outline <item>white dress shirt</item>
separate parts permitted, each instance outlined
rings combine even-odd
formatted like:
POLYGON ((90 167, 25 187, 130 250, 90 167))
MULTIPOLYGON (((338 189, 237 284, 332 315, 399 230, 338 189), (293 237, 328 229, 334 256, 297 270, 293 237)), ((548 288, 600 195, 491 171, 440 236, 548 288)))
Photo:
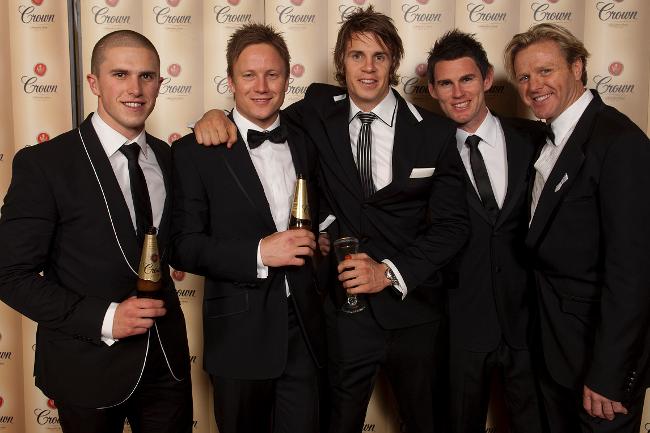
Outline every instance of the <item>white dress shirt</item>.
MULTIPOLYGON (((261 128, 241 115, 235 107, 233 111, 233 119, 245 143, 252 161, 263 187, 277 231, 279 232, 287 230, 293 193, 296 181, 296 174, 290 150, 287 142, 281 143, 274 143, 268 140, 264 141, 260 146, 254 149, 249 148, 247 138, 248 130, 265 131, 261 128)), ((261 239, 257 249, 257 278, 268 278, 268 267, 263 264, 260 251, 261 239)), ((279 115, 273 124, 268 127, 266 131, 273 130, 280 125, 279 115)), ((290 294, 288 284, 285 277, 285 282, 287 297, 290 294)))
POLYGON ((547 180, 566 144, 580 118, 593 98, 591 91, 585 90, 583 94, 551 123, 551 128, 555 137, 554 143, 547 138, 546 142, 540 153, 540 155, 534 165, 536 172, 531 200, 531 223, 543 188, 547 180))
MULTIPOLYGON (((147 144, 144 129, 135 139, 129 140, 109 126, 97 112, 91 118, 91 122, 102 146, 105 151, 124 197, 131 217, 134 229, 136 229, 136 222, 134 206, 130 186, 130 180, 128 166, 128 158, 118 150, 122 145, 137 142, 141 149, 138 159, 139 164, 143 171, 150 196, 154 226, 159 227, 162 216, 166 193, 162 171, 154 153, 147 144)), ((112 302, 106 312, 104 318, 101 331, 101 339, 109 346, 118 340, 113 339, 112 330, 115 311, 119 303, 112 302)))
MULTIPOLYGON (((392 182, 392 159, 398 103, 391 88, 385 98, 370 111, 379 117, 371 124, 372 143, 371 148, 371 161, 373 181, 377 191, 383 188, 392 182)), ((361 110, 350 98, 349 132, 351 148, 355 164, 357 163, 357 145, 359 133, 362 125, 357 115, 361 110)), ((407 293, 407 286, 398 269, 388 258, 381 261, 391 268, 400 283, 395 287, 402 295, 403 300, 407 293)))
POLYGON ((507 178, 508 174, 507 157, 505 138, 503 130, 499 120, 488 111, 487 115, 477 130, 473 133, 469 133, 459 128, 456 132, 457 147, 462 161, 464 165, 474 189, 478 192, 471 168, 469 147, 464 143, 468 136, 475 135, 481 138, 478 148, 484 160, 491 186, 499 209, 502 208, 507 189, 507 178))

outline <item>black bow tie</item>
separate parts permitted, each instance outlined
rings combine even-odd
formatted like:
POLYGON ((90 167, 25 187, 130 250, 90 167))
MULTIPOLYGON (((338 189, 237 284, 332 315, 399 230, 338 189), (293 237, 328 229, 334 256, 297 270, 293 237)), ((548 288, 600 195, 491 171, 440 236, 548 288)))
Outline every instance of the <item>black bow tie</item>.
POLYGON ((268 140, 274 143, 283 143, 287 141, 287 133, 285 128, 281 125, 270 131, 264 131, 262 132, 249 129, 247 133, 247 137, 248 145, 250 149, 254 149, 260 146, 264 141, 268 140))
POLYGON ((553 131, 550 123, 543 123, 543 128, 546 136, 554 145, 555 143, 555 135, 553 131))

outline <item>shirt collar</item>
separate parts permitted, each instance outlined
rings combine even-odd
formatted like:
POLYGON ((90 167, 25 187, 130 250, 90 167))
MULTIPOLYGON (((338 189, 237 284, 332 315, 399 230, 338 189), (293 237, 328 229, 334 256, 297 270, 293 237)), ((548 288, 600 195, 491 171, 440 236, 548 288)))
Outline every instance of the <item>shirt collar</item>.
POLYGON ((555 137, 554 144, 557 146, 565 141, 566 137, 573 129, 582 115, 593 98, 591 91, 587 90, 575 101, 550 124, 555 137))
POLYGON ((247 134, 248 136, 248 130, 263 131, 270 131, 274 129, 280 125, 280 120, 279 111, 277 117, 275 120, 268 128, 264 129, 260 127, 246 118, 238 112, 236 106, 233 110, 233 119, 247 147, 248 147, 247 134))
POLYGON ((469 135, 476 135, 480 137, 482 141, 492 147, 497 146, 498 134, 498 123, 497 118, 488 110, 487 114, 480 126, 474 133, 470 133, 457 127, 456 134, 456 138, 459 150, 461 149, 469 135))
MULTIPOLYGON (((397 108, 397 99, 391 88, 385 98, 371 110, 381 121, 392 128, 397 108)), ((349 122, 351 122, 361 110, 353 101, 350 97, 350 105, 349 122)))
POLYGON ((135 142, 139 145, 144 156, 147 157, 148 147, 146 141, 146 134, 144 128, 135 139, 130 140, 115 130, 106 123, 96 111, 90 119, 104 150, 109 158, 118 151, 121 146, 125 144, 129 144, 135 142))

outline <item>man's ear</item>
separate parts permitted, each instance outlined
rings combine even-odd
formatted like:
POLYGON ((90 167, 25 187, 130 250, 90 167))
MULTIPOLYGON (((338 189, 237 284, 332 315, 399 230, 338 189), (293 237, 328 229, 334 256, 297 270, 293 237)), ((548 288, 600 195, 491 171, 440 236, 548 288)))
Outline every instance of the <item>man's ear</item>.
POLYGON ((87 81, 92 92, 95 96, 101 96, 101 95, 98 84, 98 79, 94 74, 90 73, 86 76, 87 81))
POLYGON ((490 66, 486 72, 486 76, 483 80, 483 88, 484 92, 489 90, 492 87, 494 79, 494 70, 492 66, 490 66))
POLYGON ((436 92, 435 87, 430 81, 428 84, 428 90, 430 95, 435 99, 439 99, 436 92))

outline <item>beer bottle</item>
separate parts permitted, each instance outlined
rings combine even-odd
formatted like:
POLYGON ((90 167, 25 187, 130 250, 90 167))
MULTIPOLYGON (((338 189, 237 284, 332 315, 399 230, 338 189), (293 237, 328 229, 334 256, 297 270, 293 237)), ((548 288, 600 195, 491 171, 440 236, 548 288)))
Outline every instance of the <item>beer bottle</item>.
POLYGON ((162 285, 161 278, 161 268, 156 235, 157 230, 153 226, 146 230, 143 246, 141 258, 138 271, 137 294, 137 298, 155 298, 162 285))
POLYGON ((295 187, 288 227, 290 229, 298 229, 302 228, 310 230, 312 222, 311 222, 309 205, 307 193, 307 183, 305 178, 300 174, 298 174, 295 187))

